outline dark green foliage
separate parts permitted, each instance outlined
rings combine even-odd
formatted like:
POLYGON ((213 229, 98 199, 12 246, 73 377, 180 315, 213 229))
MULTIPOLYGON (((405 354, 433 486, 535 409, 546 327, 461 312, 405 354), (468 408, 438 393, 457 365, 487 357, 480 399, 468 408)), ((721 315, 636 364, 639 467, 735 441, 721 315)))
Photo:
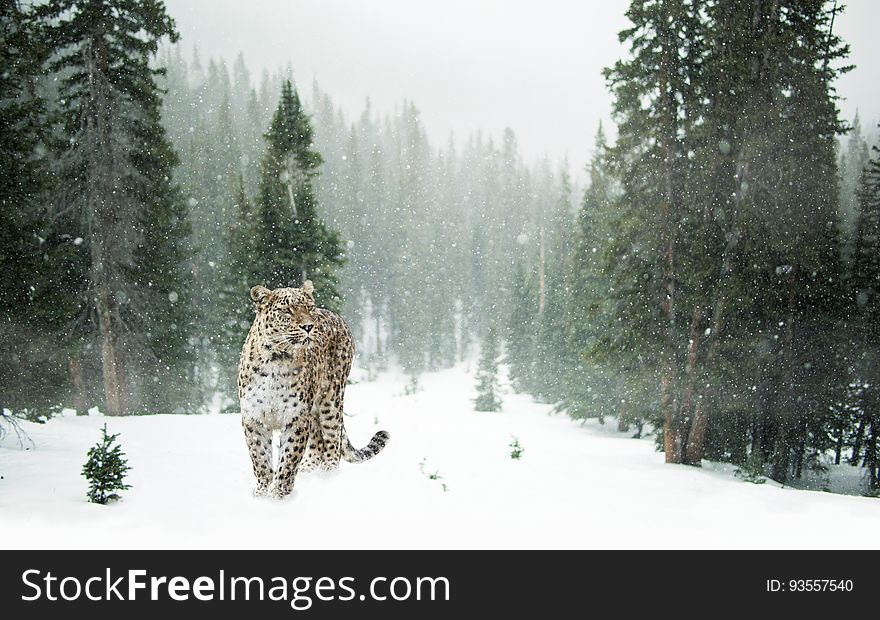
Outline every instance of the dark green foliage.
POLYGON ((561 372, 565 387, 558 406, 575 419, 597 418, 601 421, 624 409, 630 421, 635 421, 641 414, 640 407, 644 402, 643 364, 636 362, 621 368, 621 359, 616 350, 620 330, 608 330, 607 326, 612 320, 613 300, 605 267, 605 258, 614 230, 616 188, 610 165, 604 131, 601 124, 597 131, 593 156, 588 168, 589 184, 583 196, 578 214, 570 252, 567 258, 566 285, 561 314, 563 318, 563 339, 559 351, 564 360, 561 372))
POLYGON ((31 294, 29 285, 39 264, 40 251, 38 238, 40 209, 39 203, 49 183, 45 148, 46 118, 43 101, 36 92, 36 81, 44 54, 37 42, 33 26, 19 8, 17 0, 1 0, 0 5, 0 38, 4 42, 0 56, 0 72, 3 76, 0 86, 0 167, 3 173, 0 177, 0 256, 3 267, 0 277, 0 299, 4 307, 17 309, 27 307, 31 294))
POLYGON ((140 406, 143 411, 170 413, 197 412, 201 405, 201 398, 194 386, 195 355, 194 336, 198 329, 190 264, 190 239, 192 231, 188 209, 179 189, 171 180, 178 158, 167 138, 160 120, 158 99, 151 99, 142 111, 144 117, 137 134, 139 149, 130 155, 137 173, 151 182, 136 189, 139 206, 137 225, 140 235, 138 243, 133 249, 133 266, 129 273, 134 291, 126 320, 138 345, 135 355, 140 372, 140 406))
POLYGON ((492 412, 501 410, 502 404, 499 395, 500 386, 498 374, 499 343, 495 327, 490 325, 482 342, 480 360, 476 376, 477 380, 477 396, 474 402, 475 411, 492 412))
POLYGON ((880 486, 880 389, 880 270, 880 149, 876 145, 873 149, 874 156, 864 168, 859 185, 857 215, 850 289, 854 305, 851 323, 853 382, 850 386, 848 407, 844 414, 856 430, 851 440, 853 464, 861 464, 865 467, 868 491, 876 494, 880 486))
POLYGON ((155 80, 163 71, 149 66, 161 38, 176 40, 177 34, 162 2, 125 0, 56 0, 34 6, 43 41, 53 50, 48 69, 58 77, 58 103, 63 139, 57 146, 59 188, 47 220, 49 247, 44 254, 54 269, 37 297, 56 314, 60 340, 70 345, 71 377, 79 402, 85 400, 84 369, 99 356, 105 409, 112 416, 147 409, 180 409, 192 406, 190 335, 192 331, 186 243, 189 233, 187 213, 171 175, 178 160, 166 137, 160 116, 161 97, 155 80), (175 294, 182 303, 168 303, 175 294), (67 239, 80 240, 68 248, 67 239))
POLYGON ((513 437, 508 447, 510 448, 510 458, 514 460, 519 460, 523 456, 524 450, 519 441, 518 437, 513 437))
POLYGON ((242 291, 248 292, 250 283, 257 281, 257 255, 254 241, 256 237, 256 225, 253 205, 246 195, 242 176, 238 175, 231 219, 225 237, 228 251, 214 297, 217 301, 215 312, 206 313, 206 317, 215 323, 216 342, 212 343, 218 367, 217 390, 225 396, 225 401, 233 410, 236 406, 236 380, 240 353, 253 317, 253 303, 242 291))
POLYGON ((521 264, 517 264, 509 307, 510 313, 506 336, 506 351, 505 360, 508 364, 511 383, 515 390, 523 392, 535 392, 536 337, 538 306, 537 292, 521 264))
MULTIPOLYGON (((667 0, 659 2, 633 1, 627 14, 633 25, 619 36, 630 45, 631 56, 606 71, 619 128, 617 143, 608 150, 608 168, 620 187, 612 197, 611 226, 588 237, 601 256, 598 272, 608 288, 576 305, 596 308, 595 339, 582 330, 588 322, 571 318, 586 340, 588 365, 610 364, 627 377, 618 390, 603 372, 589 386, 616 397, 629 413, 648 418, 661 433, 658 438, 668 461, 698 464, 703 456, 742 463, 749 445, 771 464, 776 480, 798 477, 828 445, 829 408, 841 398, 848 380, 837 328, 847 313, 840 301, 846 299, 837 212, 835 137, 842 130, 831 85, 848 50, 830 28, 833 15, 824 2, 746 3, 735 0, 667 0)), ((575 271, 583 278, 596 269, 581 259, 575 271)))
POLYGON ((313 180, 322 162, 320 154, 314 149, 311 121, 303 109, 298 94, 288 80, 282 87, 281 98, 266 136, 268 147, 262 163, 256 214, 256 281, 271 288, 300 285, 308 278, 315 284, 316 304, 338 312, 342 302, 337 289, 338 280, 335 271, 344 264, 342 242, 337 231, 328 228, 319 218, 313 180))
POLYGON ((102 428, 102 436, 100 441, 88 451, 88 459, 82 470, 82 475, 86 477, 89 482, 88 501, 94 503, 105 504, 109 501, 120 499, 117 491, 128 490, 131 486, 124 483, 125 476, 131 468, 128 464, 121 447, 116 441, 119 434, 108 435, 106 423, 102 428))
POLYGON ((745 481, 757 484, 762 484, 766 482, 764 467, 764 463, 760 450, 752 450, 742 467, 738 468, 734 473, 745 481))
POLYGON ((40 39, 37 25, 15 0, 1 0, 0 5, 0 38, 4 42, 0 54, 0 215, 0 305, 4 309, 0 325, 0 407, 25 416, 45 415, 65 398, 67 390, 66 360, 41 344, 48 338, 52 338, 67 307, 48 308, 41 296, 53 280, 62 279, 67 267, 50 248, 61 245, 65 254, 75 256, 80 250, 73 243, 75 236, 69 235, 63 239, 47 234, 45 203, 53 185, 50 174, 51 114, 42 93, 40 78, 48 50, 40 39))

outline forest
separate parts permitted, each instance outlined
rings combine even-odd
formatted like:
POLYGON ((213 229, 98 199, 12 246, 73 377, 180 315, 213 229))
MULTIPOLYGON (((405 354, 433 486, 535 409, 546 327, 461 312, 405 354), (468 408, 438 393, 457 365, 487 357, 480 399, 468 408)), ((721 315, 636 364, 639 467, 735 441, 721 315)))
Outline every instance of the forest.
POLYGON ((491 410, 498 357, 507 366, 512 387, 576 419, 594 418, 637 436, 652 433, 667 462, 698 466, 704 460, 736 464, 747 478, 765 476, 793 486, 808 472, 845 462, 864 471, 864 494, 880 495, 880 157, 876 129, 840 115, 835 80, 850 69, 848 44, 834 30, 844 6, 825 0, 631 0, 621 38, 629 52, 603 72, 613 99, 614 129, 597 125, 590 162, 526 161, 513 127, 496 136, 478 132, 437 143, 429 139, 416 102, 405 100, 392 110, 376 110, 367 99, 359 116, 348 117, 316 80, 304 84, 284 57, 274 72, 252 73, 243 50, 232 58, 205 58, 178 36, 173 18, 159 0, 0 0, 0 259, 0 432, 10 432, 18 419, 46 420, 67 407, 85 415, 93 406, 109 416, 239 411, 234 387, 238 357, 253 315, 249 287, 315 285, 318 305, 340 312, 354 332, 359 364, 372 376, 394 367, 406 374, 408 392, 418 392, 423 374, 481 356, 482 402, 491 410))

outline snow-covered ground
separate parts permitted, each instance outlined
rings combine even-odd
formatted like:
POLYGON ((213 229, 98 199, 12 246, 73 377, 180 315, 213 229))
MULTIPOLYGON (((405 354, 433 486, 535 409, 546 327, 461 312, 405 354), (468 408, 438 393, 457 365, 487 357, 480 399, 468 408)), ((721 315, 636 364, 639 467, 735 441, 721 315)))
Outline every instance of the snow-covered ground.
POLYGON ((253 481, 238 415, 55 418, 44 425, 25 424, 36 447, 23 451, 9 435, 0 446, 0 545, 9 548, 775 548, 880 548, 880 538, 871 535, 880 517, 880 500, 748 483, 731 476, 730 467, 695 468, 665 465, 652 440, 635 440, 596 424, 580 425, 521 395, 505 394, 503 413, 472 412, 472 372, 465 365, 424 376, 418 394, 404 395, 404 378, 390 374, 351 385, 347 393, 347 431, 358 448, 381 428, 392 433, 390 445, 372 461, 358 465, 343 463, 338 472, 300 475, 293 495, 282 501, 251 497, 253 481), (87 504, 80 469, 104 422, 116 432, 132 467, 122 501, 106 506, 87 504), (515 435, 525 450, 521 460, 510 459, 508 446, 515 435))

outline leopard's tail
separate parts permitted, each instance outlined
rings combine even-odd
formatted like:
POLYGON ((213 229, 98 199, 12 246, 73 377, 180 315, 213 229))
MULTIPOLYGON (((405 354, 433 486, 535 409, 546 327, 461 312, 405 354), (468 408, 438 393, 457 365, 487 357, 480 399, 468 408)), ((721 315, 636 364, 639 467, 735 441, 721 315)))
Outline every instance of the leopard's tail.
POLYGON ((390 434, 385 431, 380 431, 375 434, 366 447, 358 450, 353 447, 346 433, 344 439, 343 446, 342 457, 346 462, 355 463, 359 463, 367 460, 378 454, 387 444, 390 438, 390 434))

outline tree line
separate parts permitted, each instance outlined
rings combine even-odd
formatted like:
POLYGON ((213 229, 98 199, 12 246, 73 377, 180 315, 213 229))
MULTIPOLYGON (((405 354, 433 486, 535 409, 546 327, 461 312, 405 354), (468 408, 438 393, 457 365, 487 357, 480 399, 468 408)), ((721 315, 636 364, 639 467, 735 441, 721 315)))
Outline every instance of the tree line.
MULTIPOLYGON (((514 319, 514 328, 535 337, 561 356, 551 362, 536 344, 510 361, 521 384, 577 417, 617 416, 620 428, 650 423, 668 462, 698 465, 703 458, 735 463, 750 472, 790 483, 842 459, 864 467, 867 489, 877 493, 880 389, 877 331, 880 325, 877 151, 871 161, 857 118, 851 127, 839 119, 834 80, 846 70, 847 45, 836 35, 833 23, 843 9, 835 2, 799 0, 668 0, 657 2, 632 1, 627 15, 632 25, 619 34, 630 55, 605 70, 619 135, 611 145, 599 133, 569 258, 555 267, 556 312, 548 316, 535 294, 514 319), (838 137, 849 131, 849 142, 839 155, 838 137)), ((541 279, 534 268, 522 282, 525 289, 541 279)))

